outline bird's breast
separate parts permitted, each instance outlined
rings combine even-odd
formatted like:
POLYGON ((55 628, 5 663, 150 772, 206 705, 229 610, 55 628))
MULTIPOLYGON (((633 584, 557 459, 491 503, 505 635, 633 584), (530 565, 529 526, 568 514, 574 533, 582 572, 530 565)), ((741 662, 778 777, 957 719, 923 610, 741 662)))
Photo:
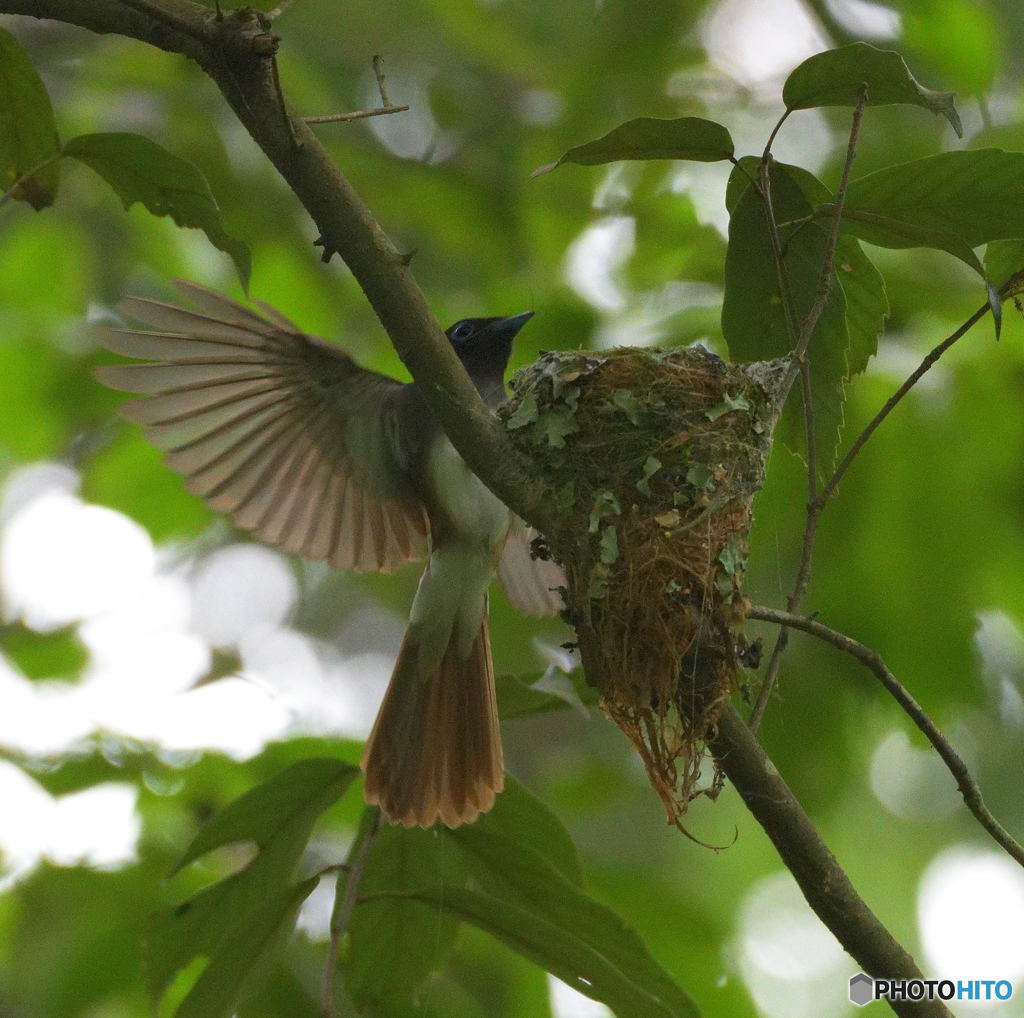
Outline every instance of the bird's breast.
POLYGON ((441 530, 446 538, 485 547, 491 554, 496 553, 503 543, 511 522, 511 512, 473 473, 445 435, 441 432, 432 441, 428 450, 426 475, 430 493, 430 510, 433 531, 441 530))

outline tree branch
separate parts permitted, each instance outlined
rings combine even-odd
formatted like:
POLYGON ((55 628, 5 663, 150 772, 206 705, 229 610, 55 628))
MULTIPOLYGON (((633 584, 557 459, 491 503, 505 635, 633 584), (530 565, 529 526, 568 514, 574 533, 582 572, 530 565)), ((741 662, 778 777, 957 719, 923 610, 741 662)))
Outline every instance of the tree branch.
MULTIPOLYGON (((726 704, 709 747, 721 769, 734 784, 750 810, 765 831, 796 880, 809 905, 866 973, 876 978, 919 979, 923 977, 914 960, 894 938, 859 895, 791 791, 738 713, 726 704)), ((897 1015, 918 1018, 951 1018, 951 1014, 940 1000, 916 1002, 892 1000, 890 1005, 897 1015)))
POLYGON ((220 18, 208 9, 184 0, 0 0, 0 12, 55 19, 101 33, 117 33, 193 59, 217 84, 229 105, 314 220, 328 249, 338 252, 360 285, 398 352, 457 450, 488 487, 523 518, 543 533, 552 530, 540 485, 508 439, 500 422, 486 409, 427 304, 407 265, 408 260, 394 245, 302 119, 280 104, 274 84, 273 55, 278 40, 269 34, 267 18, 248 8, 239 8, 220 18))
POLYGON ((906 688, 894 676, 878 653, 844 634, 832 629, 813 619, 761 606, 751 606, 746 617, 802 630, 853 656, 874 674, 932 745, 954 778, 967 807, 986 831, 1014 860, 1024 867, 1024 849, 995 818, 985 805, 980 788, 962 759, 906 688))

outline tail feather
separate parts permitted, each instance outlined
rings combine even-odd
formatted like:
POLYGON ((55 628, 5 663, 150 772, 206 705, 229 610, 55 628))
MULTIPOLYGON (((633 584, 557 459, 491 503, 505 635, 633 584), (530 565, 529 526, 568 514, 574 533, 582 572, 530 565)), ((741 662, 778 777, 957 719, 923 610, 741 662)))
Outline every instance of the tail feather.
POLYGON ((407 634, 363 758, 366 801, 379 804, 387 821, 407 826, 429 827, 440 821, 451 828, 472 821, 491 808, 503 785, 503 762, 487 621, 486 617, 467 657, 460 656, 453 642, 447 649, 435 673, 424 677, 417 667, 418 647, 407 634))

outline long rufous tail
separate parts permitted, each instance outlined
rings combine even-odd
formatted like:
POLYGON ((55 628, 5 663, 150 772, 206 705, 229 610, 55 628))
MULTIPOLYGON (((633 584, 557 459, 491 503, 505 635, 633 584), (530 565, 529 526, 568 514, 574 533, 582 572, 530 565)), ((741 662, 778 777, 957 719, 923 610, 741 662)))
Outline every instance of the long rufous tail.
POLYGON ((449 827, 471 822, 491 808, 503 785, 503 762, 486 613, 468 656, 461 658, 453 639, 436 670, 425 677, 417 668, 418 648, 408 632, 361 762, 365 775, 366 802, 379 805, 387 821, 405 826, 429 827, 440 821, 449 827))

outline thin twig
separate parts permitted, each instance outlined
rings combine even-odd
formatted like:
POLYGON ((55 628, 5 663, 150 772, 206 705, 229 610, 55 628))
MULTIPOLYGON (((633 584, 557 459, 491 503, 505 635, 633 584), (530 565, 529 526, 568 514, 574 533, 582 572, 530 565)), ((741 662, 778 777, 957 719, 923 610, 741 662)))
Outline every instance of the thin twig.
POLYGON ((866 84, 862 84, 858 91, 858 98, 853 113, 846 156, 836 197, 832 227, 825 258, 819 278, 816 307, 817 313, 813 307, 807 317, 814 320, 809 326, 805 323, 804 330, 807 334, 805 342, 809 342, 809 336, 817 319, 822 312, 834 282, 833 263, 839 235, 852 166, 855 159, 864 109, 868 101, 868 90, 866 84))
POLYGON ((910 693, 894 676, 878 653, 855 640, 813 619, 761 606, 752 606, 747 613, 748 618, 802 630, 853 656, 873 673, 935 749, 956 781, 967 808, 990 835, 1015 861, 1024 867, 1024 847, 1012 837, 993 816, 984 803, 980 788, 969 772, 967 766, 910 693))
POLYGON ((786 109, 774 126, 767 140, 762 157, 762 162, 768 161, 775 138, 789 116, 792 110, 786 109))
POLYGON ((772 157, 767 151, 759 166, 759 181, 773 259, 784 317, 791 347, 795 347, 798 341, 798 330, 793 311, 793 305, 789 292, 788 281, 786 277, 781 239, 775 215, 771 184, 771 170, 772 157))
POLYGON ((272 22, 285 13, 297 0, 282 0, 279 4, 265 13, 267 19, 272 22))
POLYGON ((392 106, 386 88, 383 67, 383 57, 379 54, 375 54, 372 59, 372 65, 382 105, 385 109, 392 106))
POLYGON ((320 1008, 323 1018, 335 1018, 334 1002, 335 976, 341 942, 347 931, 357 899, 358 890, 369 855, 380 828, 380 811, 375 807, 368 807, 359 833, 351 848, 345 863, 341 865, 335 893, 335 901, 330 923, 330 941, 322 975, 320 1008))
MULTIPOLYGON (((804 317, 794 338, 790 364, 774 396, 777 406, 782 407, 796 378, 800 376, 803 395, 807 461, 808 496, 800 562, 792 591, 786 601, 790 613, 798 608, 809 583, 814 547, 822 503, 817 491, 817 464, 815 426, 810 372, 807 353, 812 335, 827 305, 834 283, 834 262, 850 175, 855 155, 864 108, 868 100, 867 86, 862 84, 854 110, 846 155, 836 196, 833 220, 819 274, 814 301, 804 317)), ((777 636, 749 723, 751 730, 756 733, 777 682, 788 640, 786 629, 782 628, 777 636)), ((788 294, 783 290, 781 294, 784 306, 788 305, 788 294)), ((780 276, 785 277, 778 259, 780 276)))
POLYGON ((410 107, 406 105, 390 106, 357 111, 343 114, 334 114, 301 118, 308 124, 318 124, 336 122, 348 122, 367 118, 407 111, 410 107))
POLYGON ((381 102, 381 106, 375 108, 362 110, 344 114, 335 114, 303 118, 306 124, 317 124, 333 122, 349 122, 361 119, 407 111, 410 107, 406 105, 396 105, 392 104, 387 92, 383 67, 383 59, 381 55, 377 54, 372 57, 372 65, 381 102))
MULTIPOLYGON (((818 496, 819 510, 836 493, 839 483, 858 454, 878 427, 913 387, 931 368, 939 358, 989 312, 991 306, 986 302, 949 336, 930 351, 915 370, 888 400, 858 436, 818 496)), ((1008 290, 1021 274, 1017 274, 999 289, 1000 295, 1008 290)))
POLYGON ((858 99, 853 114, 846 155, 834 204, 833 221, 816 287, 815 299, 800 325, 799 333, 793 351, 791 366, 780 386, 777 402, 783 402, 800 370, 799 366, 805 355, 815 328, 826 306, 834 284, 834 260, 850 176, 855 156, 864 109, 868 99, 867 86, 862 84, 858 92, 858 99))

